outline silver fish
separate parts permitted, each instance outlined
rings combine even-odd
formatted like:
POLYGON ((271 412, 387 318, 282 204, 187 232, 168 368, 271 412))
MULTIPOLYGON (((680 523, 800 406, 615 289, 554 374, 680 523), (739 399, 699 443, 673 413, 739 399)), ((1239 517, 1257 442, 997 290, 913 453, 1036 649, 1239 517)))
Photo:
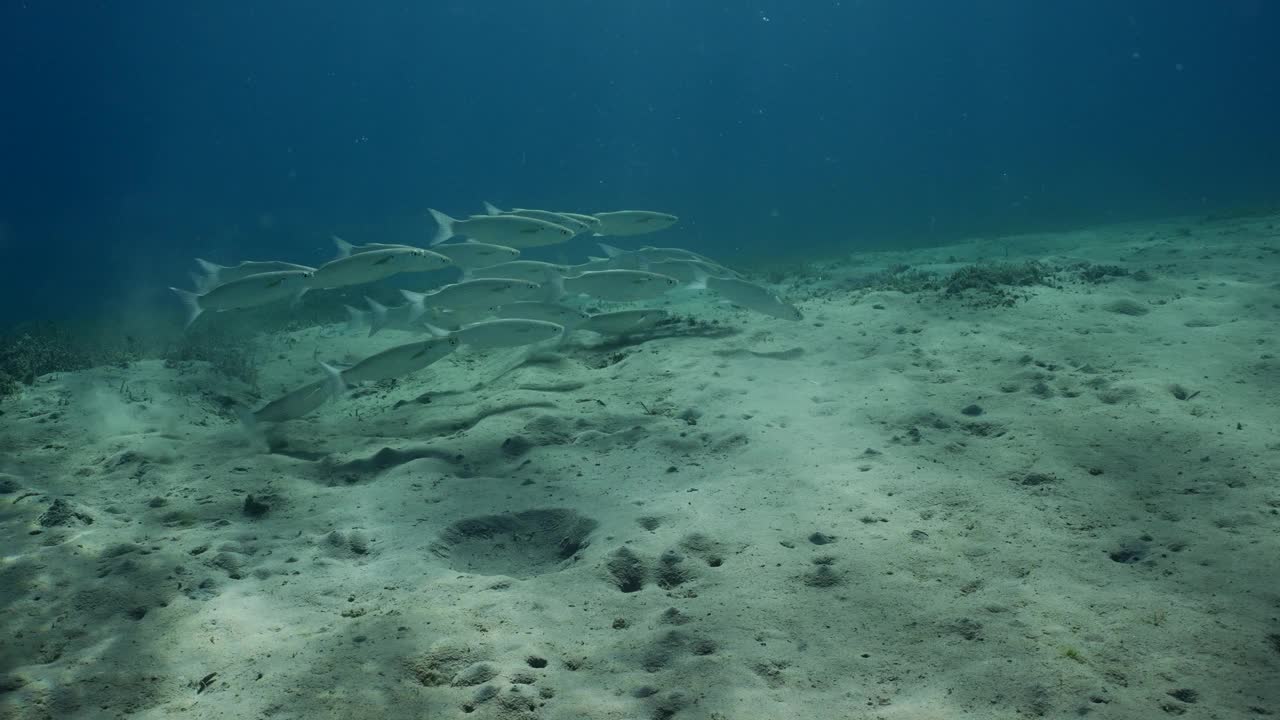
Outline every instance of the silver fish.
POLYGON ((555 288, 563 294, 573 295, 584 294, 600 300, 623 302, 656 298, 679 285, 675 278, 646 271, 618 269, 613 270, 587 271, 574 276, 557 277, 554 282, 555 288))
POLYGON ((689 288, 694 289, 709 289, 734 304, 749 310, 781 319, 796 321, 804 319, 802 313, 795 307, 767 288, 738 278, 723 278, 699 273, 699 277, 689 288))
POLYGON ((321 380, 306 385, 289 392, 253 412, 240 411, 240 419, 250 430, 259 422, 284 422, 302 417, 316 410, 334 396, 333 388, 327 380, 321 380))
POLYGON ((396 346, 367 357, 344 370, 322 363, 332 387, 342 389, 352 384, 396 378, 418 371, 445 357, 454 351, 459 345, 458 339, 453 337, 433 337, 428 339, 396 346))
POLYGON ((438 336, 455 340, 473 349, 491 349, 522 346, 550 340, 558 340, 563 338, 565 328, 558 324, 546 321, 526 319, 494 319, 464 325, 455 331, 446 331, 429 326, 432 332, 438 336))
POLYGON ((221 284, 230 282, 257 274, 292 270, 314 272, 315 268, 297 264, 279 261, 244 261, 234 266, 223 266, 196 257, 196 261, 206 273, 203 277, 195 276, 197 292, 204 293, 221 284))
POLYGON ((686 258, 714 264, 716 262, 707 256, 682 248, 646 246, 641 246, 636 252, 646 256, 650 259, 656 259, 660 258, 671 259, 677 259, 686 258))
POLYGON ((565 275, 573 275, 588 271, 612 269, 641 269, 637 267, 620 267, 613 259, 607 258, 593 257, 589 256, 587 262, 568 266, 565 275))
POLYGON ((578 220, 563 214, 550 211, 522 208, 514 208, 510 210, 503 210, 486 201, 484 204, 486 213, 488 216, 509 215, 534 218, 572 229, 579 233, 587 230, 591 226, 578 220))
POLYGON ((613 312, 594 314, 576 328, 603 334, 614 334, 619 335, 646 330, 655 326, 669 316, 665 310, 657 309, 636 309, 613 312))
POLYGON ((501 278, 482 278, 446 285, 427 294, 401 290, 402 295, 416 307, 417 316, 423 316, 427 307, 461 308, 480 307, 490 308, 517 301, 542 299, 548 292, 539 284, 520 280, 501 278))
POLYGON ((589 315, 582 311, 563 305, 555 303, 534 301, 526 301, 506 304, 498 307, 495 313, 498 318, 511 319, 525 319, 546 321, 561 325, 568 329, 572 328, 588 319, 589 315))
POLYGON ((640 263, 648 263, 679 260, 685 260, 696 261, 718 266, 718 263, 705 256, 692 251, 679 248, 669 248, 645 246, 635 250, 626 250, 603 243, 596 243, 608 258, 623 261, 629 260, 640 263))
POLYGON ((449 258, 454 265, 464 270, 473 270, 515 260, 520 256, 520 251, 510 247, 479 242, 470 239, 460 243, 446 243, 433 246, 431 250, 449 258))
POLYGON ((407 247, 398 247, 363 252, 328 262, 316 270, 309 285, 314 288, 336 288, 373 282, 404 272, 420 272, 441 269, 450 265, 449 258, 430 251, 407 247))
POLYGON ((683 285, 690 285, 695 283, 700 275, 728 277, 731 272, 721 266, 700 261, 699 260, 666 260, 644 263, 643 268, 651 272, 667 275, 676 279, 683 285))
POLYGON ((476 307, 456 307, 450 308, 434 307, 426 308, 426 313, 418 319, 418 328, 424 331, 430 330, 428 326, 450 330, 456 330, 465 325, 493 318, 497 309, 493 307, 474 306, 476 307))
POLYGON ((228 310, 255 307, 287 298, 300 298, 308 289, 313 273, 305 270, 287 270, 255 274, 218 285, 203 294, 199 294, 178 288, 170 288, 183 300, 189 314, 185 325, 189 326, 205 311, 218 312, 228 310))
POLYGON ((530 282, 545 283, 554 274, 566 274, 570 269, 566 266, 532 260, 517 260, 498 264, 464 273, 464 278, 507 278, 525 280, 530 282))
POLYGON ((360 245, 355 245, 335 235, 330 237, 337 248, 338 252, 337 258, 339 259, 348 257, 352 255, 378 250, 394 249, 399 248, 412 248, 412 246, 400 244, 372 243, 360 245))
POLYGON ((600 220, 592 215, 570 212, 557 211, 558 214, 580 223, 589 230, 593 230, 600 225, 600 220))
POLYGON ((437 233, 430 244, 436 246, 455 236, 462 236, 480 241, 519 249, 563 243, 575 235, 575 230, 534 218, 511 215, 479 215, 459 220, 431 208, 430 213, 438 225, 437 233))
POLYGON ((628 210, 597 213, 593 216, 600 220, 600 225, 595 228, 595 234, 601 236, 627 236, 651 233, 668 228, 678 222, 678 217, 670 214, 650 211, 628 210))

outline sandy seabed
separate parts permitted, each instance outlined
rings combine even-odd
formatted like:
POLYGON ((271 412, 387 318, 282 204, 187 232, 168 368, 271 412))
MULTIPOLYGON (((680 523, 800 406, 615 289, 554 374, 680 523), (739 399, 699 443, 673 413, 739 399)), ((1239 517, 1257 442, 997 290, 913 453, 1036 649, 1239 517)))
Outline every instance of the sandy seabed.
POLYGON ((670 300, 678 321, 629 339, 581 337, 514 367, 522 351, 455 355, 410 378, 360 389, 303 419, 265 429, 266 449, 236 421, 231 402, 260 402, 317 377, 316 357, 344 360, 406 340, 392 331, 369 340, 335 325, 261 339, 260 393, 201 364, 164 365, 160 360, 43 377, 0 408, 0 718, 495 718, 528 720, 717 719, 944 720, 952 718, 1250 718, 1280 714, 1280 217, 1174 221, 980 241, 811 264, 779 288, 806 313, 804 322, 780 321, 688 296, 670 300), (995 292, 889 291, 904 266, 945 274, 969 262, 1030 260, 1053 270, 1048 284, 995 292))

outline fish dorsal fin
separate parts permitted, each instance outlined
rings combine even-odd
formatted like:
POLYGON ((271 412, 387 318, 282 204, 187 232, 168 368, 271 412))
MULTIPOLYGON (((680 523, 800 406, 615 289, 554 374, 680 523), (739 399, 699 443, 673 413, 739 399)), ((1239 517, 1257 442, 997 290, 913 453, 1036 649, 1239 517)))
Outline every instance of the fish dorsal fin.
POLYGON ((353 244, 336 235, 332 235, 331 238, 338 250, 338 259, 348 257, 351 255, 354 248, 353 244))

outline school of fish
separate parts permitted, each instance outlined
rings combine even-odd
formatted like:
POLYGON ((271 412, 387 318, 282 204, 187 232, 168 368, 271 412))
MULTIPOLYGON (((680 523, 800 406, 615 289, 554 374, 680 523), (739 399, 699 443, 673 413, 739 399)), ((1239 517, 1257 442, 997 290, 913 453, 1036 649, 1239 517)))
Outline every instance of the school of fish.
POLYGON ((194 290, 171 288, 186 306, 188 327, 206 312, 245 310, 283 301, 297 303, 306 292, 364 285, 399 275, 455 268, 461 272, 457 280, 425 293, 400 290, 405 302, 392 308, 366 297, 367 309, 347 306, 349 328, 364 330, 371 336, 385 330, 414 334, 413 340, 372 354, 345 368, 319 362, 324 377, 289 392, 256 410, 240 409, 241 419, 249 426, 293 420, 313 412, 354 385, 401 377, 420 371, 462 347, 478 350, 563 343, 575 331, 622 337, 655 327, 668 316, 663 309, 641 308, 589 313, 577 307, 579 298, 618 303, 655 301, 677 290, 712 293, 724 302, 773 318, 802 321, 802 312, 767 287, 750 281, 708 257, 686 249, 645 246, 631 251, 600 243, 604 255, 573 266, 520 258, 522 249, 556 245, 582 234, 629 237, 661 231, 678 223, 676 215, 652 211, 628 210, 591 214, 518 208, 503 210, 486 201, 484 213, 457 219, 435 209, 428 211, 438 227, 427 248, 381 243, 356 245, 334 235, 337 257, 317 267, 278 261, 246 261, 227 267, 197 258, 202 274, 192 274, 194 290))

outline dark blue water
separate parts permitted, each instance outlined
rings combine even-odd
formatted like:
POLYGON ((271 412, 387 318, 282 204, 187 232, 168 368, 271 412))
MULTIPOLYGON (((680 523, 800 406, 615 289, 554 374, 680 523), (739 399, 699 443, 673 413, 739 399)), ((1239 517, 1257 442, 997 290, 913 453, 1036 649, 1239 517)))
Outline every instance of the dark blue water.
POLYGON ((563 210, 656 209, 679 213, 686 221, 660 239, 722 256, 813 253, 1151 216, 1201 213, 1276 200, 1280 184, 1280 8, 1265 0, 1122 0, 1046 3, 1006 0, 647 2, 306 1, 179 3, 162 0, 67 3, 11 0, 0 6, 0 70, 4 95, 0 124, 0 318, 74 314, 117 299, 168 302, 166 285, 182 283, 194 254, 227 263, 249 257, 318 263, 331 255, 328 233, 342 229, 357 243, 427 235, 429 205, 457 215, 480 211, 480 201, 563 210))

